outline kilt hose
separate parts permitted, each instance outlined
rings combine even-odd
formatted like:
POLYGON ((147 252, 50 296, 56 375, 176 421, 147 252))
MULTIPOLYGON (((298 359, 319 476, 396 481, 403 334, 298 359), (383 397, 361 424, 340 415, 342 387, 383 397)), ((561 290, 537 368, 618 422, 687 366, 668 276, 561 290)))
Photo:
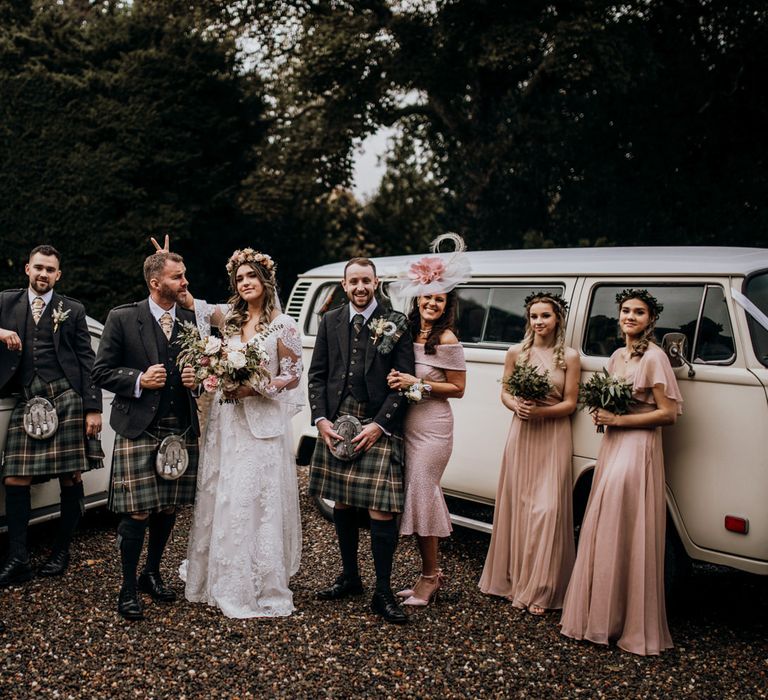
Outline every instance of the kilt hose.
MULTIPOLYGON (((332 455, 322 439, 317 440, 311 462, 310 471, 309 494, 333 500, 350 506, 387 512, 398 513, 403 511, 404 497, 403 475, 404 469, 402 436, 382 434, 378 441, 360 457, 351 461, 340 461, 332 455)), ((360 419, 366 418, 366 406, 349 395, 341 403, 338 415, 352 415, 360 419)))
POLYGON ((112 463, 108 508, 114 512, 122 514, 158 512, 168 507, 193 504, 195 496, 199 448, 197 437, 190 428, 186 430, 185 441, 189 457, 189 465, 184 474, 176 480, 166 480, 157 475, 155 461, 158 448, 162 439, 171 434, 180 434, 185 431, 177 417, 170 416, 160 420, 137 438, 128 439, 116 434, 112 463))
POLYGON ((89 460, 86 455, 86 443, 84 414, 82 398, 70 385, 64 376, 48 384, 36 374, 30 385, 24 388, 24 399, 18 402, 11 415, 3 458, 2 477, 14 476, 33 477, 33 482, 41 482, 57 476, 103 467, 103 460, 89 460), (47 398, 55 407, 59 422, 57 433, 44 440, 37 440, 29 437, 23 427, 23 417, 26 401, 37 396, 47 398))

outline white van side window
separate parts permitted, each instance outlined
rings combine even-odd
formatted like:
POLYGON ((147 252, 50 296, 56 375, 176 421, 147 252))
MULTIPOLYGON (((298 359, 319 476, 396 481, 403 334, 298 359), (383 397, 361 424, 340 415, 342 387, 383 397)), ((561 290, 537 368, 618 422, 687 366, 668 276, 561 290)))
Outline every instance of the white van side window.
POLYGON ((465 344, 500 344, 505 346, 522 341, 525 328, 524 300, 530 294, 536 291, 563 294, 564 286, 555 286, 550 282, 546 284, 526 286, 500 286, 482 285, 462 286, 457 289, 458 297, 457 322, 459 339, 465 344))
POLYGON ((699 362, 730 363, 734 355, 731 325, 722 287, 715 285, 665 285, 641 284, 636 281, 627 281, 623 283, 597 286, 593 289, 588 322, 582 345, 585 355, 608 357, 621 345, 618 324, 618 311, 615 299, 616 294, 625 288, 640 287, 648 289, 665 307, 656 328, 656 338, 659 343, 666 333, 679 332, 686 334, 689 350, 694 349, 699 362))
MULTIPOLYGON (((763 313, 768 314, 768 272, 763 271, 748 277, 744 289, 746 295, 763 313)), ((748 314, 747 319, 754 350, 757 358, 763 365, 768 366, 768 332, 748 314)))
POLYGON ((314 296, 312 303, 311 310, 306 319, 304 333, 311 336, 316 335, 322 315, 328 311, 338 307, 347 302, 347 298, 342 287, 340 282, 328 282, 319 287, 314 296))

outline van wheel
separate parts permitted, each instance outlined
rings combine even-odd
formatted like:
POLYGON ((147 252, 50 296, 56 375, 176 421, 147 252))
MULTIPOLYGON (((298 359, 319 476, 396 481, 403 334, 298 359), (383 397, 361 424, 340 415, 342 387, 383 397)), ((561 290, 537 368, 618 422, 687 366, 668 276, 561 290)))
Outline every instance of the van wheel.
POLYGON ((573 491, 573 515, 574 537, 576 547, 578 547, 579 536, 593 480, 593 470, 590 470, 581 476, 573 491))
POLYGON ((672 521, 668 519, 666 528, 665 541, 664 575, 665 595, 668 604, 675 605, 677 601, 682 599, 681 595, 685 593, 686 585, 692 573, 692 561, 686 552, 672 521))

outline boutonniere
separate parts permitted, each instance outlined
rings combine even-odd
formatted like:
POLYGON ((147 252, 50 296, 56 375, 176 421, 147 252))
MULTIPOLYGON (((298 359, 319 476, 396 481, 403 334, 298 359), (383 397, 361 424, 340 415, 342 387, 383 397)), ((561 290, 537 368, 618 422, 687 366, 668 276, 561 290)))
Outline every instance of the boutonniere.
POLYGON ((392 312, 384 316, 381 316, 371 320, 368 327, 371 331, 371 339, 378 352, 382 354, 388 354, 393 348, 408 326, 407 319, 403 314, 396 312, 392 312))
POLYGON ((53 331, 55 334, 58 330, 60 325, 65 322, 68 318, 70 314, 71 309, 64 310, 63 305, 63 300, 59 300, 57 307, 52 311, 53 327, 53 331))

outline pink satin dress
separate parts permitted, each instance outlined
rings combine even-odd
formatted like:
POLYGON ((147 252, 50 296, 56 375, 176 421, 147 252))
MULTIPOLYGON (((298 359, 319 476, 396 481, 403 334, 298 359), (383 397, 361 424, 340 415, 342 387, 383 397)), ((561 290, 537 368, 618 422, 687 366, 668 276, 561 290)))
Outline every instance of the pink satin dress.
MULTIPOLYGON (((665 483, 661 428, 616 428, 607 426, 599 452, 592 487, 582 527, 575 566, 565 599, 561 622, 563 635, 603 644, 614 642, 623 650, 640 655, 655 655, 673 646, 666 618, 664 583, 664 556, 666 520, 665 483)), ((638 403, 631 412, 649 412, 656 408, 651 388, 660 383, 664 388, 665 396, 677 402, 677 411, 681 413, 682 397, 668 359, 658 346, 650 345, 638 364, 630 368, 626 378, 633 382, 633 392, 638 403)), ((607 370, 614 371, 621 349, 610 358, 607 370)))

